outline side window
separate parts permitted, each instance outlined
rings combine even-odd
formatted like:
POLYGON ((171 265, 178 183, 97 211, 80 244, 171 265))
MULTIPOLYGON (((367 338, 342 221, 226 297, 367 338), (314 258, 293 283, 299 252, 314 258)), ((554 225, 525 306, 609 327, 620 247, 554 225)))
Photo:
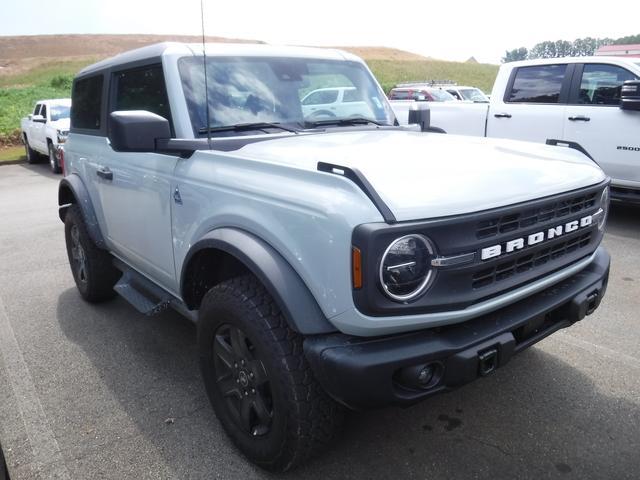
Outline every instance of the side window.
POLYGON ((145 110, 154 113, 163 117, 171 122, 171 117, 169 104, 162 67, 159 64, 154 66, 146 67, 120 72, 115 74, 116 83, 115 98, 110 111, 145 110))
POLYGON ((71 126, 74 129, 78 129, 99 130, 101 126, 101 113, 103 85, 103 75, 90 77, 81 79, 76 81, 73 88, 72 99, 71 126))
POLYGON ((620 102, 620 96, 622 84, 628 80, 633 80, 637 78, 634 74, 623 68, 618 66, 602 64, 586 64, 583 70, 577 104, 600 105, 613 105, 618 106, 620 102))
POLYGON ((543 65, 518 68, 511 90, 508 94, 506 101, 516 103, 558 103, 567 65, 543 65))
POLYGON ((390 95, 390 99, 395 100, 406 100, 410 99, 410 95, 408 91, 398 90, 394 91, 392 91, 390 95))
POLYGON ((33 115, 39 115, 40 110, 41 106, 41 104, 36 104, 33 113, 33 115))
POLYGON ((43 104, 41 109, 40 114, 41 115, 46 119, 47 117, 47 106, 44 104, 43 104))
POLYGON ((313 92, 303 99, 302 104, 305 105, 313 105, 328 104, 333 103, 337 100, 338 94, 338 90, 334 89, 329 90, 318 90, 313 92))
POLYGON ((453 96, 458 100, 462 100, 462 99, 459 94, 456 90, 447 90, 447 92, 453 96))
POLYGON ((363 101, 362 94, 358 89, 354 88, 349 88, 344 90, 343 98, 343 102, 356 102, 363 101))

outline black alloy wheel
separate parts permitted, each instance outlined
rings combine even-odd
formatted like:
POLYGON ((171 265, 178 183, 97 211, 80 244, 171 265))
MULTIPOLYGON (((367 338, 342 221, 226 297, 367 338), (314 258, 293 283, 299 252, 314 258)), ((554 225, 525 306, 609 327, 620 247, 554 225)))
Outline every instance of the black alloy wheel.
POLYGON ((213 349, 214 361, 217 374, 216 382, 220 392, 224 397, 234 422, 241 430, 254 436, 266 435, 270 429, 273 416, 273 400, 270 383, 265 367, 249 337, 238 327, 226 324, 222 324, 216 332, 213 349))

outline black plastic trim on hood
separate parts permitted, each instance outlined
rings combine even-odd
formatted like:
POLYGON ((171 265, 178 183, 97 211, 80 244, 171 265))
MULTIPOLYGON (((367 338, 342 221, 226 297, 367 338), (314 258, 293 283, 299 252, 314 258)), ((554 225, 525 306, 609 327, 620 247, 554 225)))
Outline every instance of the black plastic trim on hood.
POLYGON ((339 165, 322 162, 318 162, 317 167, 318 171, 342 176, 350 180, 359 187, 372 202, 379 211, 387 224, 393 224, 397 223, 395 216, 390 209, 378 194, 375 189, 366 178, 363 173, 358 170, 339 165))
POLYGON ((574 149, 582 153, 599 166, 599 164, 595 160, 584 147, 582 147, 579 143, 565 140, 551 139, 546 139, 546 145, 557 146, 574 149))

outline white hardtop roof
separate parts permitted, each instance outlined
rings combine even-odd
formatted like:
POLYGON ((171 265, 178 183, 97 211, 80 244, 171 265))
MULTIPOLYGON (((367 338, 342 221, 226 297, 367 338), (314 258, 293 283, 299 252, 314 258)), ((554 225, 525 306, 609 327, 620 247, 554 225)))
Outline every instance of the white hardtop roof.
POLYGON ((38 104, 57 105, 71 106, 71 99, 69 98, 61 98, 59 99, 50 99, 40 100, 34 103, 38 104))
MULTIPOLYGON (((347 52, 336 49, 292 46, 281 46, 261 44, 207 43, 205 46, 207 57, 213 56, 250 57, 261 57, 310 58, 314 59, 362 61, 359 57, 347 52)), ((89 66, 80 71, 78 75, 80 76, 93 72, 114 67, 123 64, 127 64, 161 57, 168 54, 190 56, 203 56, 203 45, 195 43, 190 44, 174 42, 162 42, 122 53, 89 66)))
POLYGON ((584 56, 580 57, 564 57, 528 60, 519 61, 506 63, 505 65, 516 67, 524 66, 539 65, 565 63, 602 63, 625 64, 627 65, 632 64, 636 66, 640 63, 640 58, 616 56, 584 56))

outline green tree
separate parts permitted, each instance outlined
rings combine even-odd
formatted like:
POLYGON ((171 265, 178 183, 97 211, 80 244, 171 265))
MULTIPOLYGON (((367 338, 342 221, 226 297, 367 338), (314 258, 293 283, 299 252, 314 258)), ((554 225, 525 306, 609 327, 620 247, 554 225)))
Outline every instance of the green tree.
POLYGON ((634 35, 622 37, 615 40, 611 41, 611 43, 617 45, 636 44, 640 43, 640 34, 636 34, 638 35, 634 35))
POLYGON ((502 58, 502 62, 505 63, 523 60, 527 59, 528 51, 526 47, 521 47, 505 52, 505 56, 502 58))

